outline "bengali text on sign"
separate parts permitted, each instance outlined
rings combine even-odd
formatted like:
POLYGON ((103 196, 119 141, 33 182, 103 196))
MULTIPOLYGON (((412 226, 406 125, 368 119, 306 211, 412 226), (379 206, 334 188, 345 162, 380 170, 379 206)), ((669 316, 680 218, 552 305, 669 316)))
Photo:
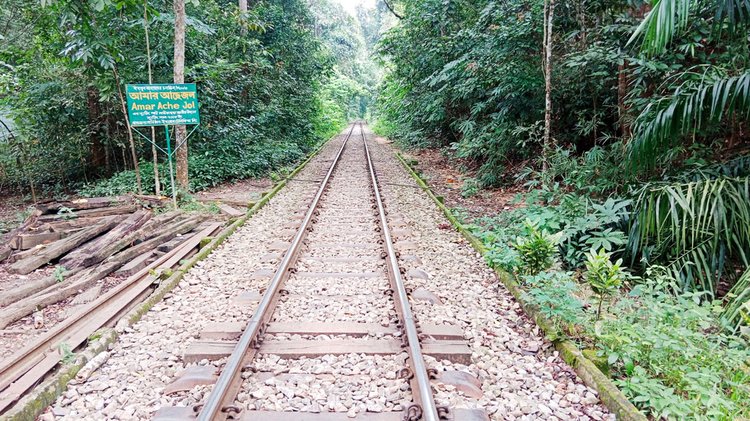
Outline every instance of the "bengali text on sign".
POLYGON ((127 84, 126 91, 128 114, 131 126, 135 127, 176 125, 200 125, 196 84, 127 84))

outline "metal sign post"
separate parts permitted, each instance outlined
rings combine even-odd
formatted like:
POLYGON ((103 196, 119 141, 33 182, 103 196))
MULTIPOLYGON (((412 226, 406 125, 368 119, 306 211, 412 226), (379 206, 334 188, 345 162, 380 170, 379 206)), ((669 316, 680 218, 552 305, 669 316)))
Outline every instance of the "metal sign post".
POLYGON ((172 189, 172 197, 175 208, 177 207, 176 192, 172 158, 177 149, 184 144, 200 123, 198 98, 195 84, 141 84, 135 85, 127 84, 126 88, 128 113, 130 124, 134 129, 138 127, 164 126, 166 139, 166 151, 157 145, 150 139, 137 130, 133 130, 167 155, 172 189), (172 148, 169 125, 196 125, 181 144, 176 144, 173 152, 172 148))

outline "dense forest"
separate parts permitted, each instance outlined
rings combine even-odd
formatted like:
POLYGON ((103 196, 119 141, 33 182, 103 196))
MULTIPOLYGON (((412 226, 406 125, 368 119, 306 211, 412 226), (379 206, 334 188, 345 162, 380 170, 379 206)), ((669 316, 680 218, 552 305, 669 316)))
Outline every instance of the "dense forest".
MULTIPOLYGON (((4 124, 0 145, 0 190, 20 191, 33 196, 77 192, 92 195, 111 195, 130 191, 169 192, 169 179, 164 157, 150 146, 149 137, 165 148, 164 130, 130 130, 123 114, 123 92, 125 83, 172 83, 175 18, 172 1, 83 1, 73 0, 43 1, 11 0, 0 5, 0 110, 4 124)), ((199 190, 228 180, 259 176, 299 159, 315 145, 338 131, 347 121, 365 114, 378 75, 367 53, 375 40, 366 37, 362 28, 377 17, 363 9, 358 18, 350 16, 339 4, 323 1, 280 0, 256 2, 244 13, 236 2, 207 0, 186 2, 185 80, 197 83, 202 123, 189 138, 189 191, 199 190)))
POLYGON ((749 416, 750 376, 746 325, 750 317, 750 166, 747 125, 750 102, 748 31, 750 4, 746 1, 659 0, 654 2, 630 1, 541 0, 479 1, 406 0, 389 3, 400 20, 377 47, 387 72, 377 100, 377 130, 407 146, 439 148, 464 171, 463 196, 481 195, 483 188, 519 188, 515 209, 495 216, 464 219, 489 249, 489 263, 515 274, 530 300, 559 324, 559 336, 573 338, 597 355, 633 402, 656 418, 691 419, 735 419, 749 416))

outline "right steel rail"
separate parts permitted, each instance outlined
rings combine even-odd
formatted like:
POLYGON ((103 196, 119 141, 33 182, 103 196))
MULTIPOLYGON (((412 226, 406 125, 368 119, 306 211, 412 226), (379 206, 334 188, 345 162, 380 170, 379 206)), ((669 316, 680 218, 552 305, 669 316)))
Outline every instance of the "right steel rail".
POLYGON ((384 243, 386 250, 386 261, 397 312, 401 320, 406 338, 410 364, 410 375, 414 404, 407 410, 406 419, 411 420, 440 421, 440 414, 445 412, 445 408, 438 408, 435 402, 428 372, 423 356, 420 343, 419 334, 414 317, 409 304, 407 293, 398 263, 397 256, 386 218, 386 212, 384 207, 376 174, 362 124, 360 122, 360 128, 377 206, 384 243))
POLYGON ((298 254, 306 231, 310 225, 319 202, 324 193, 330 179, 356 124, 352 124, 351 128, 334 159, 315 196, 299 228, 252 317, 245 328, 238 342, 228 360, 218 380, 198 415, 198 421, 210 421, 227 418, 230 413, 235 412, 239 413, 239 409, 233 406, 237 389, 241 381, 241 372, 244 365, 253 358, 260 344, 261 338, 273 313, 281 287, 289 276, 290 269, 298 254))

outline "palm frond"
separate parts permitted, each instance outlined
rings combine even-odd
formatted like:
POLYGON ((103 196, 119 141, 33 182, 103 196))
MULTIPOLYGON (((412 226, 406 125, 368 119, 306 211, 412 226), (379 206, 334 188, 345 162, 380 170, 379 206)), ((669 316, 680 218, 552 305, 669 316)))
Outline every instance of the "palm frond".
POLYGON ((739 262, 745 267, 750 266, 750 260, 747 252, 750 248, 750 177, 730 178, 730 176, 687 183, 655 184, 645 186, 637 196, 631 221, 628 251, 634 262, 639 256, 648 264, 656 263, 668 267, 686 290, 699 289, 716 293, 719 279, 724 275, 729 262, 739 262))
POLYGON ((658 0, 628 41, 628 45, 632 43, 638 38, 643 37, 641 50, 650 54, 657 54, 663 52, 676 33, 686 28, 688 24, 689 20, 690 9, 694 2, 693 0, 658 0))
POLYGON ((634 125, 634 139, 629 145, 628 162, 632 169, 649 168, 653 166, 661 152, 682 136, 694 134, 699 130, 719 122, 728 115, 735 113, 746 119, 750 116, 750 71, 738 76, 719 78, 707 83, 703 83, 695 88, 682 86, 669 99, 649 104, 639 116, 634 125))
POLYGON ((729 300, 724 308, 723 314, 723 318, 736 328, 747 318, 750 317, 750 268, 747 268, 734 285, 728 294, 729 300))
MULTIPOLYGON (((651 55, 662 53, 677 34, 686 29, 690 21, 691 9, 702 5, 698 0, 658 0, 653 6, 651 10, 628 40, 628 45, 633 44, 637 39, 642 38, 641 51, 651 55)), ((745 26, 750 22, 750 0, 714 0, 713 9, 715 9, 715 25, 720 31, 722 23, 727 22, 729 31, 735 31, 738 27, 745 26)))

